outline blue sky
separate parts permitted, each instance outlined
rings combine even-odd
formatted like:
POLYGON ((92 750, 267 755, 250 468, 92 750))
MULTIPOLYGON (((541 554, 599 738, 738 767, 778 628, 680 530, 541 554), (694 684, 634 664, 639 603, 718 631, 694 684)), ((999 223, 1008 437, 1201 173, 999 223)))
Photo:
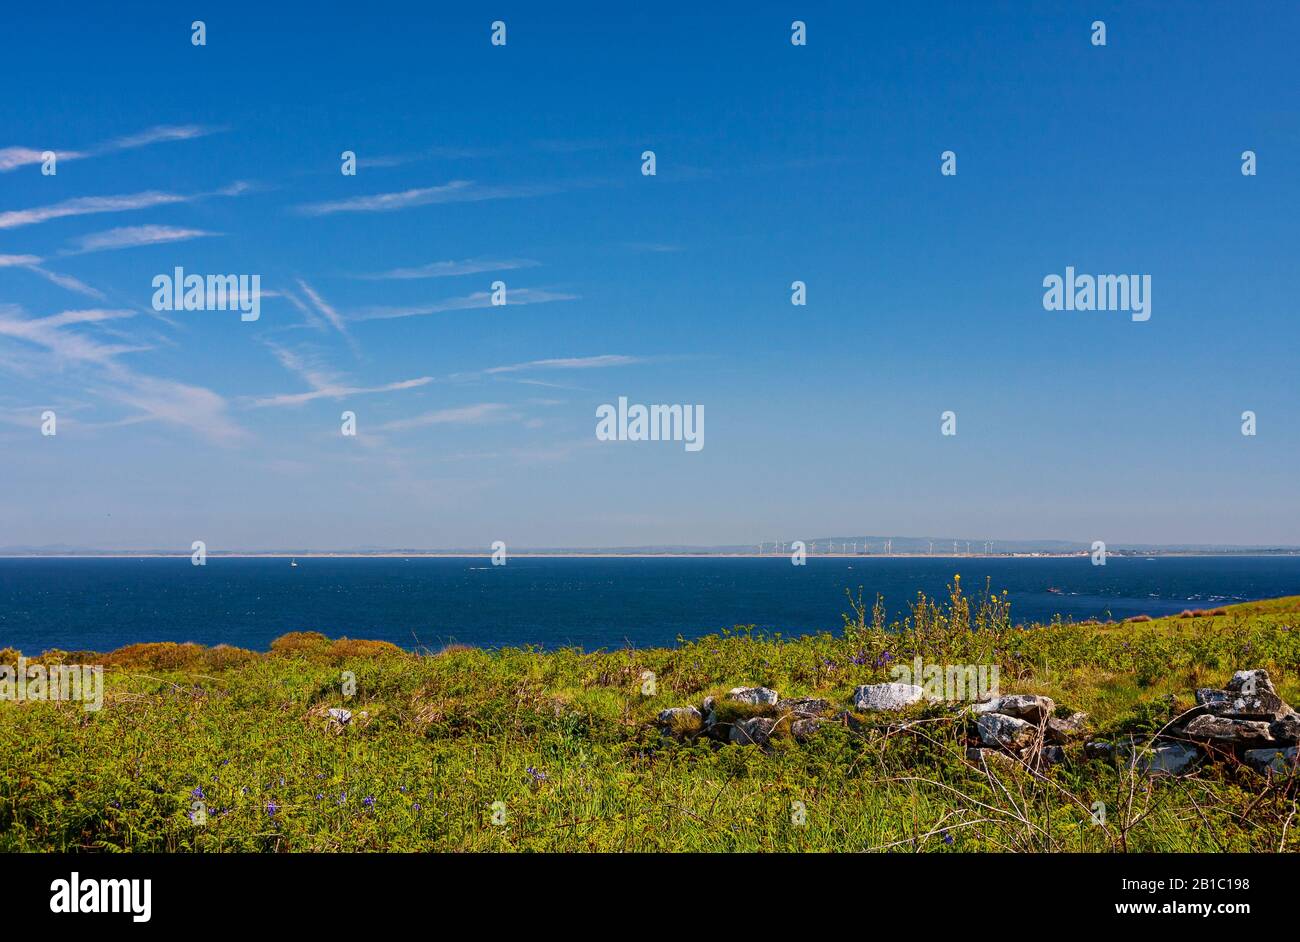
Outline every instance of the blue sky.
POLYGON ((0 544, 226 548, 729 543, 860 532, 1150 542, 1300 543, 1295 227, 1300 117, 1296 6, 1280 4, 658 4, 616 11, 599 4, 360 4, 336 12, 318 4, 220 3, 180 11, 172 4, 86 5, 84 12, 8 4, 0 19, 0 431, 0 544), (178 266, 197 274, 260 274, 264 298, 256 323, 226 312, 153 312, 151 279, 178 266), (617 400, 703 405, 707 446, 596 441, 595 408, 617 400), (1124 312, 1044 311, 1042 278, 1065 271, 1151 274, 1152 319, 1134 324, 1124 312), (32 153, 59 152, 57 175, 43 177, 32 153), (509 287, 506 307, 482 306, 498 277, 509 287), (789 44, 791 20, 807 22, 807 47, 789 44), (1240 174, 1241 151, 1258 153, 1258 176, 1240 174), (808 306, 789 304, 794 279, 808 283, 808 306), (958 413, 958 435, 940 436, 942 411, 958 413), (1240 435, 1242 411, 1257 412, 1258 436, 1240 435), (39 434, 44 409, 58 413, 58 435, 39 434), (940 175, 940 153, 957 152, 957 176, 940 175), (357 152, 357 176, 340 174, 341 151, 357 152), (356 412, 359 435, 340 435, 342 411, 356 412), (1092 20, 1107 22, 1107 46, 1090 44, 1092 20), (507 46, 488 42, 495 19, 507 22, 507 46), (640 174, 644 149, 657 152, 657 176, 640 174), (194 18, 207 25, 206 48, 189 42, 194 18))

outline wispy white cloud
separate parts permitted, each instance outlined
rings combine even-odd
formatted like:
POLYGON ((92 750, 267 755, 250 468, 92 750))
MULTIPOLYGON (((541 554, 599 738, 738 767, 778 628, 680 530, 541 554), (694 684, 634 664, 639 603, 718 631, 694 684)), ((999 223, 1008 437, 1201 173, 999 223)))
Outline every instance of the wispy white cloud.
POLYGON ((160 225, 141 225, 116 228, 82 236, 63 254, 81 254, 99 251, 113 250, 175 242, 220 235, 210 231, 160 225))
POLYGON ((276 395, 252 400, 250 404, 256 408, 301 405, 321 398, 340 399, 354 396, 399 391, 426 385, 432 381, 432 377, 426 376, 373 387, 362 387, 343 385, 330 385, 301 393, 276 395))
POLYGON ((42 267, 43 258, 31 255, 0 255, 0 268, 16 267, 22 268, 40 276, 63 288, 97 300, 105 300, 103 293, 72 276, 54 272, 42 267))
POLYGON ((410 280, 456 276, 495 271, 512 270, 535 267, 539 265, 537 261, 525 259, 492 260, 487 259, 472 259, 461 261, 439 261, 420 266, 394 269, 383 273, 356 275, 357 278, 368 280, 410 280))
POLYGON ((437 146, 413 153, 381 155, 372 157, 359 155, 357 161, 359 167, 385 168, 399 166, 431 158, 456 159, 470 159, 491 156, 494 152, 487 149, 437 146))
POLYGON ((441 425, 476 425, 518 417, 509 405, 498 403, 482 403, 476 405, 438 410, 424 413, 410 418, 391 421, 379 427, 380 431, 397 431, 414 428, 441 425))
POLYGON ((322 332, 328 332, 329 328, 325 321, 292 292, 287 290, 282 290, 278 292, 263 292, 263 297, 271 296, 277 294, 283 297, 302 313, 308 325, 322 332))
POLYGON ((387 212, 427 205, 535 196, 556 192, 558 188, 547 186, 482 185, 472 181, 454 180, 442 185, 395 192, 353 197, 341 200, 304 204, 297 207, 297 211, 305 215, 316 216, 348 212, 387 212))
POLYGON ((93 153, 102 153, 139 148, 157 143, 188 140, 205 136, 218 132, 220 128, 192 125, 161 125, 152 127, 136 134, 118 137, 97 148, 93 153))
POLYGON ((642 242, 632 242, 626 244, 629 249, 634 251, 658 254, 664 254, 677 253, 683 251, 683 246, 670 243, 642 242))
POLYGON ((310 387, 309 391, 250 399, 250 405, 256 408, 290 406, 295 406, 323 398, 338 399, 354 396, 399 391, 423 386, 433 382, 433 377, 424 376, 371 387, 356 386, 346 383, 340 375, 324 364, 320 357, 300 350, 291 350, 268 342, 267 346, 282 366, 299 377, 310 387))
MULTIPOLYGON (((352 317, 358 320, 389 319, 434 314, 460 310, 478 309, 492 307, 490 292, 477 292, 467 296, 449 299, 429 305, 402 307, 375 307, 362 310, 352 317)), ((534 289, 515 289, 508 291, 506 307, 549 302, 576 300, 580 296, 534 289)))
POLYGON ((221 129, 196 125, 160 125, 135 134, 118 137, 84 151, 63 150, 52 148, 38 149, 19 146, 0 148, 0 172, 8 172, 23 166, 42 163, 44 151, 52 151, 60 162, 75 160, 143 147, 160 142, 187 140, 212 134, 221 129))
POLYGON ((176 194, 154 191, 133 194, 98 197, 81 197, 42 207, 0 213, 0 229, 8 229, 64 217, 109 212, 127 211, 184 202, 186 197, 176 194))
POLYGON ((533 370, 560 370, 605 368, 629 365, 645 362, 644 358, 631 356, 607 354, 587 357, 544 359, 490 368, 482 371, 488 375, 511 373, 533 370))
POLYGON ((102 301, 106 299, 103 293, 78 279, 72 276, 51 271, 41 266, 29 266, 30 271, 65 289, 93 299, 102 301))
POLYGON ((21 317, 15 307, 0 308, 0 337, 8 337, 41 347, 60 366, 74 364, 111 365, 116 357, 123 353, 147 349, 134 345, 116 345, 104 344, 87 335, 61 329, 73 325, 134 316, 135 311, 94 309, 66 311, 42 318, 21 317))
POLYGON ((0 337, 39 348, 42 376, 54 369, 74 366, 96 398, 114 401, 137 411, 117 424, 157 421, 182 426, 220 444, 232 444, 246 437, 246 432, 228 417, 225 400, 210 389, 137 372, 118 360, 124 354, 142 351, 149 347, 131 344, 106 344, 77 328, 136 316, 136 311, 117 309, 72 310, 41 318, 26 318, 19 309, 13 306, 0 308, 0 337))
POLYGON ((316 311, 340 334, 345 337, 356 353, 355 343, 348 332, 343 318, 334 307, 322 298, 316 290, 302 279, 297 279, 298 286, 311 302, 316 311))
MULTIPOLYGON (((0 149, 0 172, 8 172, 20 167, 43 162, 43 151, 25 147, 14 146, 0 149)), ((60 151, 56 154, 59 160, 73 160, 86 156, 82 153, 71 151, 60 151)))
POLYGON ((0 213, 0 229, 8 229, 45 222, 53 219, 102 213, 131 211, 165 205, 193 202, 214 196, 238 196, 251 188, 245 183, 237 183, 216 191, 194 194, 180 194, 158 191, 147 191, 131 194, 74 198, 50 205, 0 213))
POLYGON ((139 411, 136 421, 156 421, 185 427, 223 445, 232 445, 247 438, 247 432, 229 418, 225 399, 210 389, 163 378, 144 375, 128 370, 119 370, 113 378, 115 382, 103 388, 101 394, 139 411))

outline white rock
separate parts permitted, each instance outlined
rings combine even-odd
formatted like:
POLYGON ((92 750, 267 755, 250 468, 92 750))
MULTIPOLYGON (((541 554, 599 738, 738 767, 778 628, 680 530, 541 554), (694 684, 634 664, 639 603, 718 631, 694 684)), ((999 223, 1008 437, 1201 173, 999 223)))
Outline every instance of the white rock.
POLYGON ((898 683, 883 683, 871 685, 861 685, 855 688, 854 705, 858 711, 881 711, 902 709, 923 699, 924 693, 923 688, 917 685, 898 683))
POLYGON ((1246 692, 1265 692, 1272 693, 1276 692, 1266 669, 1248 669, 1234 672, 1233 676, 1226 686, 1228 690, 1235 693, 1246 692))
POLYGON ((689 728, 697 728, 702 721, 702 717, 698 709, 693 706, 667 708, 658 713, 658 721, 660 725, 676 728, 684 727, 689 728))
POLYGON ((1011 749, 1020 749, 1033 743, 1037 736, 1038 729, 1036 725, 1017 718, 998 713, 987 713, 980 716, 976 725, 981 740, 986 746, 995 747, 999 746, 1011 749))
POLYGON ((1138 751, 1135 766, 1139 771, 1152 775, 1166 775, 1177 776, 1189 771, 1199 759, 1201 754, 1197 748, 1186 744, 1166 742, 1147 748, 1143 748, 1138 751))
POLYGON ((997 713, 1038 724, 1051 715, 1055 709, 1055 702, 1049 697, 1030 694, 1012 694, 998 697, 975 705, 972 710, 977 714, 997 713))
POLYGON ((1232 719, 1207 714, 1195 717, 1186 727, 1185 734, 1190 739, 1232 744, 1255 744, 1273 742, 1269 723, 1261 721, 1232 719))
POLYGON ((1087 714, 1080 712, 1076 712, 1067 719, 1061 719, 1053 716, 1048 718, 1046 728, 1046 735, 1049 741, 1058 744, 1064 744, 1072 737, 1078 735, 1084 731, 1087 718, 1087 714))
POLYGON ((769 688, 761 687, 742 687, 734 688, 727 693, 726 699, 754 705, 775 705, 779 699, 778 692, 769 688))
POLYGON ((775 720, 768 717, 753 717, 748 719, 740 720, 732 724, 729 736, 731 742, 745 745, 750 744, 761 745, 767 742, 775 725, 775 720))

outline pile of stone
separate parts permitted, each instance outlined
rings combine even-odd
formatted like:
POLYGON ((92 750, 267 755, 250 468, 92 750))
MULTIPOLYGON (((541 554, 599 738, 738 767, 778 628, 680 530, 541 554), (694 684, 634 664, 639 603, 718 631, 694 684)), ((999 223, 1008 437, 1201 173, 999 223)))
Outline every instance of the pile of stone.
POLYGON ((801 742, 817 731, 833 710, 833 705, 827 700, 815 698, 782 699, 776 690, 761 686, 732 688, 723 699, 740 707, 741 714, 728 721, 720 718, 720 711, 729 715, 738 711, 721 711, 715 698, 707 697, 700 706, 675 707, 663 710, 658 717, 658 723, 665 733, 682 738, 692 738, 702 735, 715 740, 740 744, 765 745, 777 731, 786 732, 801 742))
POLYGON ((1235 758, 1261 773, 1282 772, 1295 767, 1297 760, 1297 744, 1300 740, 1300 714, 1283 701, 1277 693, 1266 669, 1236 671, 1224 689, 1202 688, 1196 691, 1196 707, 1181 717, 1167 732, 1168 738, 1211 759, 1235 758))
MULTIPOLYGON (((1283 772, 1296 766, 1300 732, 1300 715, 1279 697, 1265 669, 1237 671, 1224 689, 1204 688, 1196 691, 1197 707, 1182 716, 1151 743, 1086 741, 1082 753, 1088 758, 1125 759, 1147 774, 1183 775, 1204 760, 1234 757, 1260 772, 1283 772)), ((701 705, 667 708, 658 715, 658 724, 666 734, 681 738, 704 736, 717 741, 765 746, 774 735, 788 735, 802 742, 830 721, 856 727, 861 718, 820 698, 781 698, 776 690, 761 686, 734 688, 723 697, 733 708, 720 710, 715 697, 706 698, 701 705)), ((968 708, 974 721, 966 757, 977 762, 1018 760, 1034 768, 1066 761, 1066 745, 1086 734, 1087 714, 1059 710, 1052 698, 1034 694, 1012 694, 995 697, 968 708)), ((922 687, 901 682, 857 686, 852 705, 857 714, 903 710, 926 699, 922 687)))
POLYGON ((1195 691, 1196 706, 1179 717, 1149 743, 1133 740, 1119 742, 1093 741, 1084 746, 1087 757, 1131 762, 1139 771, 1154 775, 1185 775, 1205 761, 1238 761, 1263 774, 1287 774, 1297 765, 1297 744, 1300 740, 1300 715, 1281 699, 1265 669, 1236 671, 1224 689, 1202 688, 1195 691))
POLYGON ((1063 763, 1066 757, 1064 745, 1085 732, 1087 715, 1081 712, 1073 712, 1064 717, 1058 716, 1056 704, 1052 698, 1033 694, 1014 694, 996 697, 975 705, 971 710, 976 718, 975 729, 980 745, 968 748, 968 758, 974 761, 985 761, 993 754, 1010 754, 1033 766, 1063 763))
MULTIPOLYGON (((719 741, 743 744, 765 745, 773 736, 787 733, 798 741, 805 740, 828 722, 841 723, 856 728, 861 721, 852 711, 836 709, 830 701, 818 698, 781 698, 778 691, 762 686, 733 688, 722 699, 741 706, 741 716, 736 709, 720 711, 714 697, 706 698, 700 706, 671 707, 660 712, 657 722, 665 734, 685 739, 703 736, 719 741), (730 720, 720 719, 720 712, 730 716, 730 720)), ((995 698, 974 706, 975 728, 980 746, 972 749, 972 758, 980 758, 982 753, 995 752, 1024 759, 1057 762, 1064 760, 1063 744, 1083 732, 1087 715, 1078 712, 1066 718, 1056 717, 1056 705, 1050 697, 1020 694, 995 698)), ((926 699, 922 686, 900 683, 881 683, 856 686, 853 697, 853 709, 857 714, 901 711, 926 699)))

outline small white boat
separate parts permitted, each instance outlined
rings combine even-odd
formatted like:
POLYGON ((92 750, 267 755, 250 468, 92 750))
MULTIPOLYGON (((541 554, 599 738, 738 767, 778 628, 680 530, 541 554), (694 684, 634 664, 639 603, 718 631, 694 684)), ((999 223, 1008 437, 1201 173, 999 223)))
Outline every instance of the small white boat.
POLYGON ((296 559, 291 559, 291 567, 292 567, 296 568, 298 565, 296 561, 296 559))

